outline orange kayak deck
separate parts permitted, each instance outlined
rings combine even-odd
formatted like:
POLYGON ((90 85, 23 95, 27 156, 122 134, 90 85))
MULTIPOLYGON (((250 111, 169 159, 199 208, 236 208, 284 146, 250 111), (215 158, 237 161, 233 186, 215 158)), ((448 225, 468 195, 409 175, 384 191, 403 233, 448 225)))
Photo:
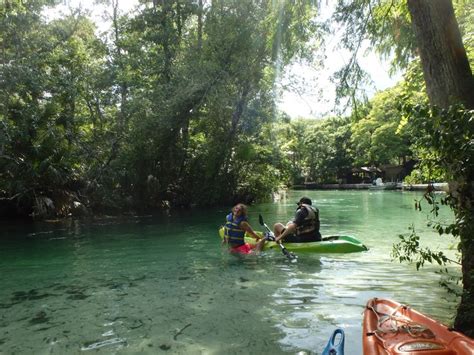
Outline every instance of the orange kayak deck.
POLYGON ((458 332, 451 330, 442 324, 416 311, 405 305, 386 299, 373 298, 369 300, 364 311, 363 334, 363 355, 390 355, 394 354, 407 355, 474 355, 474 340, 458 332))

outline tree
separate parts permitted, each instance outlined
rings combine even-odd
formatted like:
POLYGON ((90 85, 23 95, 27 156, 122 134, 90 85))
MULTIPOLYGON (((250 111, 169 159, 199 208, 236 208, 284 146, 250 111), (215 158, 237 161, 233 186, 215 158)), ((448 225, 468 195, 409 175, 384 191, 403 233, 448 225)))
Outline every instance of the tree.
POLYGON ((350 122, 349 118, 338 118, 334 117, 319 121, 307 130, 302 143, 305 148, 304 153, 304 160, 307 167, 309 180, 321 183, 336 183, 350 176, 353 160, 350 154, 351 137, 350 122))
POLYGON ((462 103, 467 109, 474 109, 474 80, 456 19, 451 0, 420 1, 408 0, 408 6, 411 16, 426 84, 427 91, 431 104, 442 108, 446 108, 454 104, 462 103))
MULTIPOLYGON (((145 208, 159 208, 162 204, 178 205, 227 203, 237 196, 248 195, 245 191, 252 191, 253 198, 260 197, 278 184, 267 159, 251 160, 258 147, 262 132, 273 119, 273 83, 278 69, 306 47, 305 40, 316 30, 311 27, 314 10, 310 1, 303 1, 294 6, 285 2, 246 2, 224 1, 201 2, 175 1, 145 3, 133 18, 120 18, 114 25, 120 24, 119 41, 114 41, 122 50, 111 50, 114 65, 111 70, 117 82, 126 84, 126 106, 127 126, 124 132, 123 147, 111 163, 108 175, 102 174, 102 185, 110 188, 108 196, 122 196, 145 208), (252 171, 267 176, 259 180, 250 177, 252 171), (274 182, 267 188, 261 181, 274 182)), ((262 147, 265 156, 272 146, 269 140, 266 147, 262 147)))
POLYGON ((410 147, 410 139, 405 129, 400 128, 403 117, 399 107, 403 99, 403 82, 395 87, 376 94, 371 100, 367 108, 368 113, 354 122, 351 128, 353 134, 351 138, 357 165, 362 166, 366 165, 373 166, 378 166, 382 164, 398 164, 411 154, 410 147))
MULTIPOLYGON (((450 231, 456 231, 460 237, 460 248, 462 256, 463 293, 455 321, 455 327, 469 335, 474 335, 474 261, 472 257, 474 245, 474 218, 473 214, 474 198, 472 147, 472 110, 474 106, 474 87, 473 78, 451 0, 410 0, 406 2, 357 0, 349 2, 339 0, 335 19, 342 21, 353 20, 349 27, 347 39, 355 39, 358 44, 364 39, 369 39, 373 46, 382 54, 395 53, 394 65, 403 68, 419 53, 423 70, 425 84, 432 109, 416 107, 411 111, 411 121, 421 120, 418 127, 425 127, 425 133, 436 138, 419 140, 426 144, 424 148, 440 158, 437 163, 446 173, 455 172, 455 180, 451 185, 451 193, 448 203, 453 207, 456 217, 456 225, 450 231), (458 108, 459 103, 465 108, 458 108)), ((472 2, 455 2, 464 22, 460 28, 468 34, 472 31, 472 2)), ((357 44, 350 44, 353 48, 357 48, 357 44)))
POLYGON ((105 49, 95 36, 93 23, 78 12, 68 17, 47 23, 39 16, 44 2, 34 1, 16 10, 14 5, 0 20, 2 44, 0 75, 2 79, 0 106, 0 121, 3 139, 0 157, 0 202, 6 202, 20 213, 43 217, 47 215, 67 215, 71 207, 78 199, 76 192, 82 176, 86 169, 83 163, 89 155, 90 123, 97 118, 95 110, 90 110, 91 94, 96 88, 99 93, 104 88, 96 85, 100 80, 105 49))
MULTIPOLYGON (((446 109, 453 105, 462 104, 468 109, 474 110, 474 78, 471 71, 455 16, 451 0, 408 0, 408 7, 410 12, 421 59, 427 91, 431 105, 446 109)), ((455 327, 463 331, 470 336, 474 336, 474 257, 474 215, 474 171, 472 157, 467 156, 464 160, 466 165, 455 178, 455 182, 450 185, 451 193, 456 200, 454 204, 460 239, 460 249, 462 254, 463 292, 455 322, 455 327)), ((449 158, 443 163, 446 170, 458 165, 459 161, 453 161, 449 158)), ((472 141, 474 131, 467 126, 472 141)), ((451 134, 458 133, 454 131, 445 133, 451 134)), ((471 110, 471 120, 474 115, 471 110)), ((451 123, 445 122, 446 126, 451 123)), ((444 117, 449 118, 449 114, 444 117)))

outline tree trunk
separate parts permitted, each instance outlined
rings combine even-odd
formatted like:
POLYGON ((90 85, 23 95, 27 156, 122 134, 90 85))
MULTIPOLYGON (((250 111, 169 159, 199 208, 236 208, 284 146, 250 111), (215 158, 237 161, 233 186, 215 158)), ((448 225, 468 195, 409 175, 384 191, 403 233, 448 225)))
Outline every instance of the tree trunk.
POLYGON ((227 149, 222 149, 222 153, 220 161, 221 162, 220 167, 221 174, 225 175, 228 170, 231 163, 232 149, 233 151, 234 146, 231 142, 235 142, 238 135, 238 128, 242 117, 248 102, 250 91, 248 84, 245 84, 242 90, 236 103, 235 108, 232 114, 231 121, 231 126, 228 135, 224 139, 222 145, 223 147, 227 146, 227 149))
POLYGON ((457 221, 463 221, 459 223, 460 247, 462 257, 461 261, 462 269, 463 292, 454 323, 454 328, 461 331, 470 337, 474 337, 474 243, 474 185, 473 176, 468 177, 450 184, 450 191, 455 191, 458 198, 458 205, 455 213, 457 221))
MULTIPOLYGON (((116 1, 112 1, 113 13, 113 27, 114 33, 115 55, 116 56, 115 61, 117 64, 119 72, 124 73, 125 71, 123 63, 122 46, 120 42, 120 31, 118 22, 119 20, 119 0, 114 0, 116 1)), ((118 114, 118 122, 120 129, 120 134, 123 134, 126 127, 127 123, 126 107, 128 99, 128 86, 125 80, 121 78, 119 81, 120 93, 120 110, 118 114)))
POLYGON ((198 49, 201 50, 202 46, 202 39, 203 19, 203 4, 202 0, 199 0, 198 3, 198 49))
POLYGON ((174 25, 173 20, 174 15, 172 7, 172 2, 170 1, 161 0, 160 11, 158 15, 158 21, 159 27, 156 29, 160 32, 160 37, 156 44, 161 45, 163 52, 163 68, 161 71, 162 76, 166 84, 169 84, 172 76, 171 73, 172 70, 173 44, 175 44, 176 38, 173 33, 174 29, 174 25))
POLYGON ((431 104, 444 108, 454 104, 463 103, 467 108, 474 109, 474 81, 453 9, 451 0, 408 0, 408 6, 412 21, 412 25, 416 38, 423 68, 424 78, 426 83, 427 91, 431 104))
POLYGON ((181 22, 183 21, 181 11, 181 5, 179 0, 177 0, 176 3, 176 21, 177 31, 178 41, 180 41, 181 40, 182 30, 183 23, 181 22))
MULTIPOLYGON (((470 69, 469 64, 453 9, 451 0, 407 0, 421 59, 428 94, 431 104, 442 108, 461 103, 468 109, 474 109, 474 78, 470 69)), ((463 285, 463 293, 454 324, 455 328, 472 337, 474 333, 474 217, 473 209, 474 201, 474 184, 470 173, 466 172, 463 176, 458 176, 457 181, 450 183, 451 187, 457 186, 451 192, 457 199, 457 204, 454 209, 459 228, 463 285)), ((449 161, 445 167, 449 172, 449 161)))

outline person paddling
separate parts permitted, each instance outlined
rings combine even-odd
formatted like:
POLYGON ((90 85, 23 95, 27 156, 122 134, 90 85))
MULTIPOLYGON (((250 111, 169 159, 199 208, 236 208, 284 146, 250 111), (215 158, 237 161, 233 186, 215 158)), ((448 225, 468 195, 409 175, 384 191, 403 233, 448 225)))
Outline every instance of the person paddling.
POLYGON ((274 226, 275 241, 283 240, 288 243, 295 243, 314 242, 321 241, 319 211, 316 207, 312 206, 312 202, 310 198, 306 197, 302 197, 297 203, 297 207, 293 221, 288 222, 285 227, 282 223, 276 223, 274 226))
POLYGON ((223 242, 228 244, 232 253, 247 254, 257 251, 257 252, 262 250, 265 242, 264 238, 256 234, 248 222, 247 211, 247 206, 243 204, 239 203, 232 208, 232 212, 226 216, 226 223, 224 227, 224 238, 223 242), (246 243, 244 238, 246 231, 251 236, 258 241, 255 246, 248 243, 246 243))

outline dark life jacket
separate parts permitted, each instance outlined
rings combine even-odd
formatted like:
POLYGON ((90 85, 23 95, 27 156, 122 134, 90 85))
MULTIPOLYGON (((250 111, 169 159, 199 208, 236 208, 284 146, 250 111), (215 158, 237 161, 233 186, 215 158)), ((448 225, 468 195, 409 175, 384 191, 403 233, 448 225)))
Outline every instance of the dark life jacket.
POLYGON ((242 221, 247 221, 247 217, 245 216, 236 217, 236 219, 233 218, 233 214, 231 213, 226 216, 226 222, 224 226, 224 234, 228 241, 232 246, 237 246, 245 244, 244 235, 245 237, 245 231, 239 227, 242 221))
POLYGON ((299 208, 304 208, 307 210, 308 214, 301 225, 297 227, 296 231, 296 235, 302 235, 319 234, 320 225, 319 214, 319 210, 311 205, 305 204, 301 204, 299 208))

